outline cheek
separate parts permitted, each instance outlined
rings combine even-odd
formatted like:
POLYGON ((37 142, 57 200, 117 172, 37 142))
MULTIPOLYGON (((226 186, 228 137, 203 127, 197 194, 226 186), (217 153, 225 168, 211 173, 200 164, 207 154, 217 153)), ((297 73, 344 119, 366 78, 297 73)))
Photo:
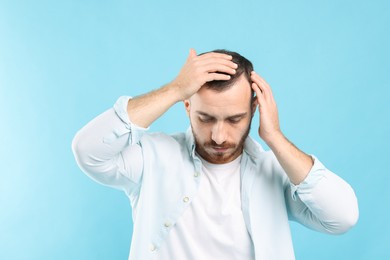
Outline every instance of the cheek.
POLYGON ((193 117, 190 117, 191 124, 192 130, 196 135, 198 140, 199 141, 207 139, 209 139, 210 131, 209 127, 207 125, 203 124, 193 117))
POLYGON ((211 134, 211 130, 210 127, 207 126, 202 124, 197 123, 195 127, 196 127, 195 131, 200 139, 202 140, 206 140, 210 139, 211 134))
POLYGON ((245 121, 247 122, 244 122, 238 126, 234 129, 235 135, 235 137, 239 139, 244 135, 245 135, 250 125, 250 121, 245 121))

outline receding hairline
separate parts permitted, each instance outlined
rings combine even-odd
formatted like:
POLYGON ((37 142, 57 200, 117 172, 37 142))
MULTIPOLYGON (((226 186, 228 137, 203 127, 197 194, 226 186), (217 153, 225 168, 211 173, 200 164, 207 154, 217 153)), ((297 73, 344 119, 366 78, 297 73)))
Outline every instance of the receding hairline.
MULTIPOLYGON (((212 89, 218 92, 221 92, 232 87, 240 78, 244 75, 246 79, 251 86, 252 82, 251 77, 251 73, 253 70, 253 66, 252 62, 237 52, 230 51, 225 49, 217 49, 212 51, 206 52, 199 54, 199 56, 209 53, 215 53, 226 54, 232 56, 232 61, 238 65, 237 70, 236 68, 236 73, 231 75, 223 72, 216 72, 219 73, 229 75, 232 77, 228 80, 217 80, 208 82, 203 86, 209 89, 212 89)), ((254 96, 254 92, 252 89, 252 96, 254 96)))

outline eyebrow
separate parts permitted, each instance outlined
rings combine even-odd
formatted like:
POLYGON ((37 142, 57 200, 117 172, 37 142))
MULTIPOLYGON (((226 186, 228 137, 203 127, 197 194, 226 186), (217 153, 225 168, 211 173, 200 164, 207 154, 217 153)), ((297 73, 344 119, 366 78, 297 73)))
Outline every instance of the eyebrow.
MULTIPOLYGON (((247 115, 248 113, 246 112, 242 112, 244 113, 241 113, 226 117, 229 119, 243 117, 247 115)), ((204 112, 200 111, 196 111, 197 114, 208 117, 214 118, 214 116, 212 116, 204 112)))

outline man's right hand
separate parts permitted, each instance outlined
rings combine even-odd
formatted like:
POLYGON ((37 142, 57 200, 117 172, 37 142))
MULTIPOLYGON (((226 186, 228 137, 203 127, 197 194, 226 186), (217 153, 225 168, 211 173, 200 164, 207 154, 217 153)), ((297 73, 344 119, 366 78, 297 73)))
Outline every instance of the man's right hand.
POLYGON ((212 53, 212 52, 197 56, 195 50, 191 49, 188 59, 182 68, 178 76, 170 83, 156 90, 134 98, 129 100, 127 108, 128 115, 131 122, 139 126, 146 128, 178 101, 188 99, 194 94, 206 83, 215 80, 229 80, 231 75, 236 72, 237 65, 232 62, 232 56, 219 53, 212 53))
POLYGON ((205 83, 216 80, 229 80, 231 75, 235 74, 237 66, 232 60, 232 56, 226 54, 210 52, 199 56, 198 57, 194 49, 190 49, 190 52, 186 62, 183 66, 178 76, 169 84, 175 91, 177 93, 180 100, 184 100, 189 98, 199 90, 205 83))

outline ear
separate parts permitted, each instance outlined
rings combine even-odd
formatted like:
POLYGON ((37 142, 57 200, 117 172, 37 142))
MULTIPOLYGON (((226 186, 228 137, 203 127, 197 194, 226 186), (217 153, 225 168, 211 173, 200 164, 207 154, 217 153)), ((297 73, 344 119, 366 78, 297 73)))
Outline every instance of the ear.
POLYGON ((190 109, 190 105, 191 107, 190 101, 191 100, 187 99, 183 101, 187 114, 189 117, 190 109))
POLYGON ((255 95, 252 99, 252 105, 251 103, 252 108, 251 106, 252 112, 252 117, 254 116, 256 109, 258 105, 257 95, 256 97, 255 95))

